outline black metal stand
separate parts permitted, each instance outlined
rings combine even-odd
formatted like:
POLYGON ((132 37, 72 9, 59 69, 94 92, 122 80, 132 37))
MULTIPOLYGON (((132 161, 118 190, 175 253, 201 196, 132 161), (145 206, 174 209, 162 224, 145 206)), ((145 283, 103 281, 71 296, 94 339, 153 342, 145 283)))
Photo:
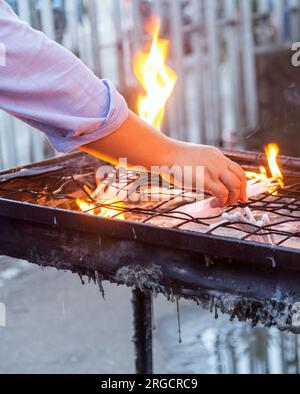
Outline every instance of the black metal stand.
POLYGON ((133 290, 133 291, 133 296, 132 300, 134 321, 134 336, 133 341, 135 346, 136 364, 136 374, 153 374, 153 357, 152 334, 152 308, 151 293, 147 291, 143 292, 137 289, 133 290))

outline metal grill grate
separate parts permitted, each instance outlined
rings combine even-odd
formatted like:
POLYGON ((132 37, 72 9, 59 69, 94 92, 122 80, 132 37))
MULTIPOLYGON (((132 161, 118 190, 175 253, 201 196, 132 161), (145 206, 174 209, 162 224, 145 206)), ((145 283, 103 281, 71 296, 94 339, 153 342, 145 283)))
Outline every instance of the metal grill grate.
MULTIPOLYGON (((300 172, 287 172, 285 179, 285 188, 278 191, 276 195, 265 194, 250 200, 248 206, 255 217, 259 217, 263 214, 269 214, 270 223, 262 226, 248 224, 238 221, 228 222, 222 218, 223 211, 214 217, 202 218, 196 218, 180 210, 182 206, 196 201, 197 195, 192 192, 171 188, 161 180, 157 189, 151 189, 151 179, 149 174, 140 175, 130 171, 118 178, 113 184, 110 177, 106 178, 102 183, 101 188, 104 194, 110 189, 114 189, 115 198, 112 203, 100 202, 94 198, 91 191, 97 188, 95 175, 99 162, 94 160, 85 162, 81 165, 77 165, 72 160, 64 167, 53 167, 46 172, 38 173, 19 172, 17 176, 13 174, 0 178, 0 197, 8 199, 73 211, 80 211, 76 201, 79 197, 91 205, 83 213, 99 215, 103 208, 113 210, 112 218, 120 219, 163 227, 181 229, 213 235, 236 237, 240 239, 289 247, 300 248, 300 172), (123 199, 124 191, 130 197, 129 201, 123 199), (140 186, 137 190, 133 187, 138 180, 140 186)), ((225 211, 231 214, 238 211, 243 211, 244 206, 230 207, 225 211)), ((251 170, 258 167, 251 165, 251 170)), ((249 165, 244 168, 249 170, 249 165)))

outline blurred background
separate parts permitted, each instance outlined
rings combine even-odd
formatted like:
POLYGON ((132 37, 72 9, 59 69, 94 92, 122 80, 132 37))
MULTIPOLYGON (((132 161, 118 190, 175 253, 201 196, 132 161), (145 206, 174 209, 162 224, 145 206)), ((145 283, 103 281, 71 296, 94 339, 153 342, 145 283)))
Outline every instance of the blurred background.
MULTIPOLYGON (((298 137, 297 129, 300 100, 299 71, 291 63, 291 44, 300 40, 300 2, 296 0, 261 0, 257 1, 229 0, 18 0, 6 0, 21 17, 75 53, 100 77, 111 78, 127 99, 130 106, 134 109, 139 85, 133 71, 133 60, 136 52, 146 46, 150 38, 145 27, 152 14, 159 15, 162 22, 161 35, 170 41, 169 65, 176 71, 178 78, 176 88, 168 104, 168 111, 163 128, 165 132, 174 137, 195 142, 227 147, 261 150, 265 143, 276 140, 285 154, 298 155, 297 141, 298 137)), ((0 149, 0 167, 5 168, 42 159, 55 154, 40 135, 6 115, 1 114, 0 149)))
MULTIPOLYGON (((136 51, 147 47, 150 38, 145 27, 153 12, 161 17, 161 35, 170 41, 169 65, 177 72, 178 82, 168 105, 163 130, 174 138, 226 147, 261 151, 266 142, 277 141, 283 154, 300 155, 298 125, 300 114, 300 71, 291 64, 291 47, 293 42, 300 41, 300 0, 294 0, 93 0, 7 0, 20 17, 72 51, 100 77, 112 79, 126 98, 131 108, 135 109, 139 86, 133 71, 133 61, 136 51)), ((44 271, 26 263, 0 256, 0 299, 7 307, 7 328, 0 328, 0 372, 133 372, 133 357, 130 294, 128 289, 106 285, 106 302, 100 300, 99 290, 91 283, 81 287, 77 276, 48 269, 44 271)), ((237 323, 229 323, 227 317, 214 321, 211 315, 188 303, 181 303, 181 312, 183 343, 178 345, 176 307, 161 298, 154 301, 157 329, 155 335, 155 372, 191 373, 204 372, 208 373, 269 372, 299 373, 299 339, 295 336, 237 323)), ((0 113, 0 169, 13 167, 56 155, 42 135, 4 113, 0 113)))

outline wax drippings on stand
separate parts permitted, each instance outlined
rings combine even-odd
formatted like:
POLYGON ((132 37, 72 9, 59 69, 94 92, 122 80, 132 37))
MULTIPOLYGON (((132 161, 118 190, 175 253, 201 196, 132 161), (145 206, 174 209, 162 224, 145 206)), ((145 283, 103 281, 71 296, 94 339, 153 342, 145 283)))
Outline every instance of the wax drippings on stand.
POLYGON ((157 328, 155 319, 154 308, 154 294, 152 290, 151 292, 151 307, 152 323, 152 331, 156 331, 157 328))
POLYGON ((105 300, 105 291, 103 285, 103 277, 96 271, 95 273, 97 285, 98 285, 100 292, 104 300, 105 300))
MULTIPOLYGON (((179 340, 181 343, 181 330, 179 304, 178 303, 181 298, 193 300, 199 306, 206 310, 209 310, 217 318, 219 313, 228 315, 230 320, 249 321, 253 327, 260 325, 268 328, 275 327, 282 331, 287 331, 295 333, 300 333, 300 325, 293 325, 293 316, 294 318, 293 306, 297 300, 291 295, 277 291, 271 298, 263 299, 252 297, 243 297, 237 294, 230 294, 225 292, 204 290, 197 289, 199 294, 190 296, 186 294, 181 296, 177 295, 178 291, 172 286, 168 288, 162 285, 154 284, 162 274, 158 267, 143 269, 134 267, 133 271, 130 267, 126 267, 118 271, 118 276, 113 277, 109 276, 101 277, 101 280, 107 280, 118 285, 126 285, 130 287, 137 286, 137 282, 140 282, 140 286, 146 291, 153 291, 154 297, 160 294, 164 295, 170 302, 175 296, 177 307, 179 340), (150 277, 149 282, 146 280, 150 277)), ((81 276, 82 283, 83 281, 82 277, 87 276, 89 280, 93 280, 97 285, 97 280, 95 271, 76 272, 81 276)))
POLYGON ((182 343, 182 339, 181 326, 180 314, 179 301, 179 297, 176 297, 176 301, 177 315, 178 327, 178 331, 179 343, 182 343))

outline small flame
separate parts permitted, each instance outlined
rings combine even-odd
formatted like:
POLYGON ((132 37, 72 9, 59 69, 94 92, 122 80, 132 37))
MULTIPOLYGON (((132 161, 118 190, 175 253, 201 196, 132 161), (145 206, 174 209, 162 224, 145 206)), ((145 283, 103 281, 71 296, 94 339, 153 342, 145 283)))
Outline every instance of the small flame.
POLYGON ((269 179, 267 175, 267 171, 262 165, 260 168, 260 173, 252 172, 246 172, 246 174, 247 178, 253 180, 257 180, 257 182, 264 182, 268 180, 269 179))
POLYGON ((120 212, 122 211, 117 209, 119 205, 121 209, 121 204, 119 203, 115 203, 115 205, 113 201, 109 202, 107 201, 106 200, 105 205, 113 204, 117 208, 116 209, 105 207, 99 207, 82 199, 78 198, 76 201, 77 206, 85 213, 90 215, 92 216, 96 216, 108 218, 112 218, 116 217, 116 219, 123 220, 125 220, 125 214, 120 212), (99 213, 95 213, 97 209, 101 209, 99 213))
MULTIPOLYGON (((274 180, 280 187, 284 187, 283 176, 277 161, 278 157, 280 151, 278 145, 274 144, 270 144, 264 148, 265 150, 268 162, 269 169, 272 175, 272 178, 269 177, 266 168, 262 166, 260 168, 260 173, 252 172, 246 172, 247 179, 255 180, 259 183, 274 180)), ((275 194, 274 187, 270 187, 269 193, 275 194)))
POLYGON ((152 38, 152 45, 149 53, 139 52, 134 61, 134 71, 146 94, 139 94, 137 105, 139 116, 146 122, 158 130, 160 130, 164 117, 166 104, 174 89, 177 79, 176 73, 166 64, 168 55, 169 43, 167 40, 161 39, 159 38, 160 30, 160 19, 154 18, 149 32, 152 38))
POLYGON ((91 204, 86 201, 82 199, 78 198, 76 201, 76 203, 81 210, 85 213, 94 216, 95 214, 95 210, 96 206, 92 204, 91 204))
POLYGON ((277 162, 277 160, 279 153, 279 149, 278 145, 274 144, 270 144, 265 148, 266 156, 267 154, 268 163, 273 179, 274 179, 278 182, 281 187, 284 187, 283 178, 282 172, 281 171, 277 162))

